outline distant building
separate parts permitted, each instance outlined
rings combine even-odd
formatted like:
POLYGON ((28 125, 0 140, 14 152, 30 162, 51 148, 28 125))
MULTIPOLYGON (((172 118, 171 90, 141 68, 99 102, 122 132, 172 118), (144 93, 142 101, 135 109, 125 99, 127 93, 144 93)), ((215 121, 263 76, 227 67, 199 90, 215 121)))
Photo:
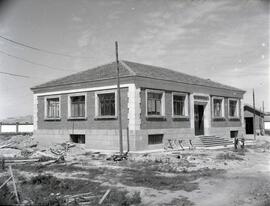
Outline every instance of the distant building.
MULTIPOLYGON (((245 125, 245 130, 247 135, 250 134, 254 134, 254 125, 253 121, 254 117, 254 110, 253 106, 249 105, 244 105, 244 109, 245 125)), ((260 110, 255 108, 255 130, 257 134, 263 134, 264 128, 264 113, 260 110)))
MULTIPOLYGON (((245 91, 209 80, 196 77, 164 68, 125 61, 120 61, 121 100, 124 142, 124 149, 126 149, 128 135, 130 150, 150 150, 163 148, 168 139, 189 140, 198 140, 203 136, 216 136, 229 139, 235 136, 244 134, 243 96, 245 91)), ((116 74, 116 63, 111 63, 49 82, 32 88, 34 95, 34 120, 35 136, 40 143, 44 145, 71 140, 77 143, 85 143, 90 149, 109 150, 119 150, 117 105, 116 74)))
POLYGON ((270 113, 265 113, 264 120, 264 124, 265 134, 270 135, 270 113))

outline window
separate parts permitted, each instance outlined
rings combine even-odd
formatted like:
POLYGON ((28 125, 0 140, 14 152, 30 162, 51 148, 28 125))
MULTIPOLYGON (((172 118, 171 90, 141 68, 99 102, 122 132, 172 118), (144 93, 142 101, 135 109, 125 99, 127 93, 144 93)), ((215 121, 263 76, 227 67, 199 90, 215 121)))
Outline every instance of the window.
POLYGON ((152 135, 148 135, 148 143, 149 145, 156 144, 162 144, 163 140, 163 134, 150 134, 152 135))
POLYGON ((47 97, 49 98, 45 98, 45 117, 48 119, 56 119, 60 118, 60 97, 47 97))
POLYGON ((155 115, 160 116, 164 114, 164 96, 164 92, 156 91, 146 91, 147 101, 147 115, 152 116, 152 115, 155 116, 155 115))
POLYGON ((230 138, 233 138, 238 137, 238 131, 237 130, 235 131, 230 131, 230 138))
POLYGON ((100 91, 95 93, 95 107, 96 105, 95 112, 95 116, 98 118, 115 118, 117 113, 116 100, 116 90, 109 90, 105 91, 100 91))
POLYGON ((173 94, 173 116, 188 116, 188 101, 187 94, 174 94, 173 92, 172 96, 173 94))
POLYGON ((84 144, 85 144, 85 135, 79 134, 71 134, 70 137, 71 142, 75 143, 84 144))
POLYGON ((115 116, 115 93, 108 93, 106 94, 98 94, 99 101, 99 105, 100 113, 99 111, 100 116, 115 116))
POLYGON ((238 117, 239 115, 239 113, 238 100, 233 99, 229 99, 229 117, 238 117))
POLYGON ((224 117, 224 98, 220 97, 213 97, 212 104, 213 104, 212 109, 212 113, 214 118, 219 118, 224 117))
POLYGON ((73 95, 69 96, 69 118, 85 118, 86 116, 86 95, 73 95))

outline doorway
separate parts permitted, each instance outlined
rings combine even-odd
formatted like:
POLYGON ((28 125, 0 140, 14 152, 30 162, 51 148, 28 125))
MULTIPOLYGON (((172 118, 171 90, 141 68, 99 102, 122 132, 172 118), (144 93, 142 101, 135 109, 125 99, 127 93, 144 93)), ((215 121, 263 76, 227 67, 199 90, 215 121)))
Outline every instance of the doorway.
POLYGON ((198 135, 204 135, 204 105, 200 105, 196 104, 194 106, 194 119, 195 133, 196 137, 198 135))
POLYGON ((245 124, 246 134, 253 134, 254 133, 253 122, 253 117, 246 117, 245 120, 245 124))

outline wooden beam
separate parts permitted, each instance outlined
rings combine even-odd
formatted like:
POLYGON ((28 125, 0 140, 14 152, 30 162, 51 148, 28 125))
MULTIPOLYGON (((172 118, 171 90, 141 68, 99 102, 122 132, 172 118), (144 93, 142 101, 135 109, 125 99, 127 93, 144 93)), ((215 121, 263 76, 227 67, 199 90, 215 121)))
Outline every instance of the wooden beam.
POLYGON ((120 85, 119 68, 118 51, 118 43, 116 40, 115 45, 116 58, 117 72, 117 95, 118 99, 117 104, 118 110, 117 108, 118 113, 119 127, 119 141, 120 149, 119 147, 120 153, 120 155, 123 155, 123 143, 122 130, 122 126, 121 109, 121 102, 120 85))

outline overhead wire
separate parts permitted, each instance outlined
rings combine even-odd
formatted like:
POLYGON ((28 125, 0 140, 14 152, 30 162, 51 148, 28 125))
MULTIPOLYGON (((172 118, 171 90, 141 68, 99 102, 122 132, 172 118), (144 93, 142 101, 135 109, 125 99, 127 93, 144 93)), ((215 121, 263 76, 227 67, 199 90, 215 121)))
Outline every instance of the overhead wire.
POLYGON ((2 35, 0 35, 0 38, 17 45, 31 49, 37 51, 55 55, 67 57, 72 58, 79 58, 88 59, 92 57, 83 56, 79 56, 67 54, 62 53, 49 50, 48 50, 41 48, 29 45, 15 40, 9 38, 2 35))
POLYGON ((0 74, 3 74, 13 76, 25 78, 30 78, 30 76, 21 75, 13 73, 6 72, 0 71, 0 74))
POLYGON ((20 57, 17 56, 9 53, 2 50, 0 50, 0 53, 4 54, 8 56, 22 61, 35 65, 48 68, 53 70, 66 71, 76 71, 78 70, 74 70, 59 68, 50 66, 45 64, 37 63, 27 59, 20 57))

